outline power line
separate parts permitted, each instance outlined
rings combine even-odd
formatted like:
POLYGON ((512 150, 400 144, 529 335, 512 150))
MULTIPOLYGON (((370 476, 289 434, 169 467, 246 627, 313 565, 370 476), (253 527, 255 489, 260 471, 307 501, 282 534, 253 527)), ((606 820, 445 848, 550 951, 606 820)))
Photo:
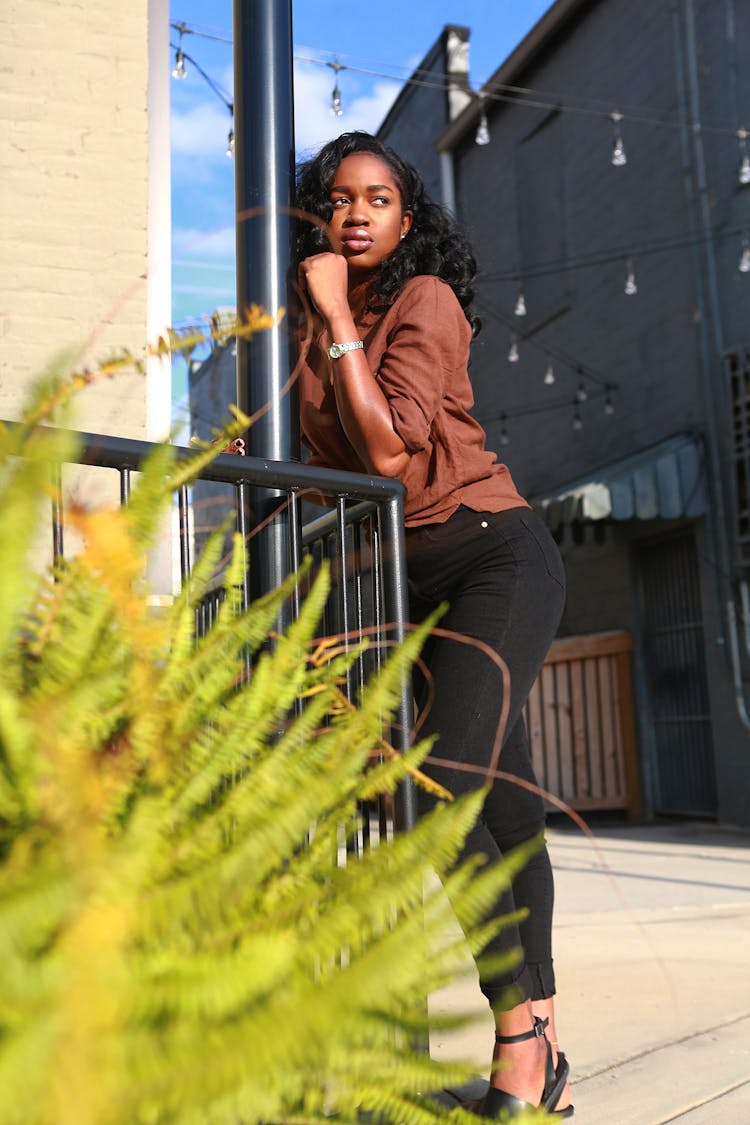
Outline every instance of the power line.
MULTIPOLYGON (((467 92, 478 102, 510 103, 536 109, 543 109, 598 117, 607 120, 613 117, 613 100, 598 98, 579 98, 569 93, 563 94, 510 84, 494 83, 490 79, 478 92, 467 88, 467 92)), ((324 51, 321 53, 337 60, 348 60, 340 68, 370 77, 383 78, 409 86, 446 92, 455 88, 455 78, 450 76, 436 77, 434 72, 417 68, 407 74, 392 72, 399 69, 398 64, 374 63, 370 66, 356 65, 357 56, 324 51)), ((649 125, 660 128, 683 129, 685 122, 676 117, 666 117, 662 111, 644 112, 643 107, 618 104, 616 114, 619 121, 649 125)), ((695 121, 690 124, 694 131, 734 137, 741 141, 745 130, 737 125, 729 126, 695 121)), ((232 45, 232 39, 202 31, 183 22, 174 22, 170 25, 180 32, 232 45)), ((295 60, 323 67, 331 66, 329 59, 294 52, 295 60)), ((403 73, 408 68, 400 67, 403 73)))
POLYGON ((479 280, 490 282, 513 282, 552 275, 570 270, 602 265, 631 258, 640 258, 677 249, 690 248, 716 239, 723 240, 730 237, 741 238, 745 231, 745 227, 730 227, 722 229, 713 228, 709 231, 689 236, 674 235, 661 237, 638 244, 631 243, 618 247, 565 258, 553 259, 545 263, 537 263, 512 272, 500 273, 480 273, 479 280))

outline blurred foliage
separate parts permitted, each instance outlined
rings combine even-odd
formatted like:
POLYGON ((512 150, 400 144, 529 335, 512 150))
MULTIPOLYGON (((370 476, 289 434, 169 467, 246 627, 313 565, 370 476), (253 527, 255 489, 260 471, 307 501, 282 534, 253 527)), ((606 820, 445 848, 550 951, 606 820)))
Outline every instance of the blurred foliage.
POLYGON ((194 609, 216 567, 222 533, 212 539, 189 584, 169 609, 151 609, 144 575, 147 555, 176 483, 186 480, 216 451, 202 451, 189 466, 176 464, 171 446, 157 447, 124 509, 65 511, 84 543, 78 555, 39 577, 28 562, 49 495, 50 462, 76 459, 71 437, 40 424, 66 396, 51 377, 37 389, 24 423, 0 428, 0 1034, 0 1104, 5 1125, 130 1125, 287 1122, 378 1120, 417 1125, 448 1115, 457 1123, 478 1121, 467 1110, 444 1110, 423 1093, 469 1078, 473 1067, 439 1064, 413 1046, 426 1032, 425 996, 451 979, 466 956, 444 893, 429 874, 437 869, 478 953, 500 922, 480 923, 485 908, 514 869, 452 869, 463 838, 479 811, 482 793, 457 802, 442 801, 414 828, 352 858, 345 848, 361 829, 362 803, 392 792, 429 749, 383 755, 383 716, 391 712, 423 637, 413 633, 366 688, 357 707, 341 705, 340 679, 357 655, 313 644, 330 580, 324 568, 313 578, 298 620, 269 646, 268 635, 298 576, 243 610, 241 543, 224 577, 225 598, 215 624, 203 640, 194 638, 194 609))

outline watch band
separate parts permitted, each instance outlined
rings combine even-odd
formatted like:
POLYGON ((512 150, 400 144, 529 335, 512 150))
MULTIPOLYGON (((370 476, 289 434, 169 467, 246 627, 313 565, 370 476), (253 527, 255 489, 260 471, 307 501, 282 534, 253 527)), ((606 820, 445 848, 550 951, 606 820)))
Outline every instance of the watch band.
POLYGON ((328 356, 334 360, 339 358, 344 354, 350 351, 363 349, 364 345, 362 339, 350 342, 342 343, 332 343, 328 350, 328 356))

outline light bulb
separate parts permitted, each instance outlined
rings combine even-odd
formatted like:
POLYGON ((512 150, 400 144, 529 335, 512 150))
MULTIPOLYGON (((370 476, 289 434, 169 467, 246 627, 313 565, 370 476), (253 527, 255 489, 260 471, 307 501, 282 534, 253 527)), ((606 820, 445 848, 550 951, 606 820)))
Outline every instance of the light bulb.
POLYGON ((233 158, 235 151, 235 134, 233 128, 230 128, 228 135, 226 154, 228 158, 233 158))
POLYGON ((604 413, 606 416, 610 416, 614 414, 614 406, 610 395, 608 393, 605 398, 604 409, 604 413))
POLYGON ((623 292, 627 295, 635 295, 638 291, 634 272, 631 260, 628 258, 627 267, 627 274, 623 292))
POLYGON ((545 385, 552 386, 555 382, 555 374, 553 366, 551 362, 550 362, 547 367, 544 377, 544 381, 545 385))
POLYGON ((627 157, 622 138, 619 134, 616 134, 612 151, 611 162, 614 166, 624 166, 627 162, 627 157))
POLYGON ((176 51, 174 68, 171 73, 173 78, 178 79, 185 79, 186 75, 186 71, 183 51, 179 46, 176 51))
POLYGON ((741 273, 746 273, 750 272, 750 245, 745 241, 742 248, 740 259, 738 264, 738 268, 741 273))
POLYGON ((331 97, 330 111, 337 117, 340 117, 344 112, 341 99, 341 94, 338 83, 338 75, 341 70, 347 68, 336 60, 325 64, 334 71, 335 78, 335 82, 331 97))
POLYGON ((575 431, 579 431, 583 428, 583 423, 579 411, 576 409, 573 416, 572 427, 575 431))
POLYGON ((331 112, 338 117, 343 114, 343 108, 341 100, 340 88, 336 84, 332 92, 331 107, 331 112))
POLYGON ((585 385, 582 380, 577 388, 576 395, 576 401, 580 403, 586 401, 588 397, 588 393, 586 389, 585 385))
POLYGON ((519 361, 519 352, 517 340, 516 340, 515 335, 512 340, 509 352, 507 357, 509 362, 514 363, 519 361))
POLYGON ((484 108, 482 108, 479 119, 475 136, 475 144, 481 146, 490 144, 490 136, 487 118, 484 108))
POLYGON ((499 440, 500 446, 505 446, 510 443, 510 439, 507 428, 505 420, 505 416, 503 416, 501 420, 502 423, 500 433, 499 440))
POLYGON ((738 180, 741 185, 747 185, 750 181, 750 156, 747 151, 747 147, 746 143, 748 136, 748 132, 743 128, 739 128, 736 135, 738 139, 740 152, 740 163, 738 171, 738 180))
POLYGON ((527 310, 523 290, 519 289, 517 298, 514 310, 514 314, 519 317, 527 316, 527 310))
POLYGON ((628 162, 623 139, 619 127, 619 123, 622 119, 622 115, 618 112, 613 112, 610 116, 614 126, 614 139, 611 157, 611 163, 615 166, 623 166, 628 162))

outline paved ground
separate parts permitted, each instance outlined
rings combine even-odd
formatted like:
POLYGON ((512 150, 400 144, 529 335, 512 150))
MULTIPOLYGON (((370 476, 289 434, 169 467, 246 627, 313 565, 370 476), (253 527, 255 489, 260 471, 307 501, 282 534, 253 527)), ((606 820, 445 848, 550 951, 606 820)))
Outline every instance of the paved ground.
MULTIPOLYGON (((557 890, 555 953, 558 984, 558 1034, 573 1067, 573 1092, 578 1125, 750 1125, 750 836, 695 823, 644 826, 596 826, 594 843, 572 828, 554 827, 548 832, 557 890)), ((434 1010, 477 1010, 477 1021, 470 1030, 432 1037, 431 1048, 435 1055, 476 1059, 480 1073, 489 1063, 493 1025, 469 963, 466 977, 430 1000, 434 1010)))

